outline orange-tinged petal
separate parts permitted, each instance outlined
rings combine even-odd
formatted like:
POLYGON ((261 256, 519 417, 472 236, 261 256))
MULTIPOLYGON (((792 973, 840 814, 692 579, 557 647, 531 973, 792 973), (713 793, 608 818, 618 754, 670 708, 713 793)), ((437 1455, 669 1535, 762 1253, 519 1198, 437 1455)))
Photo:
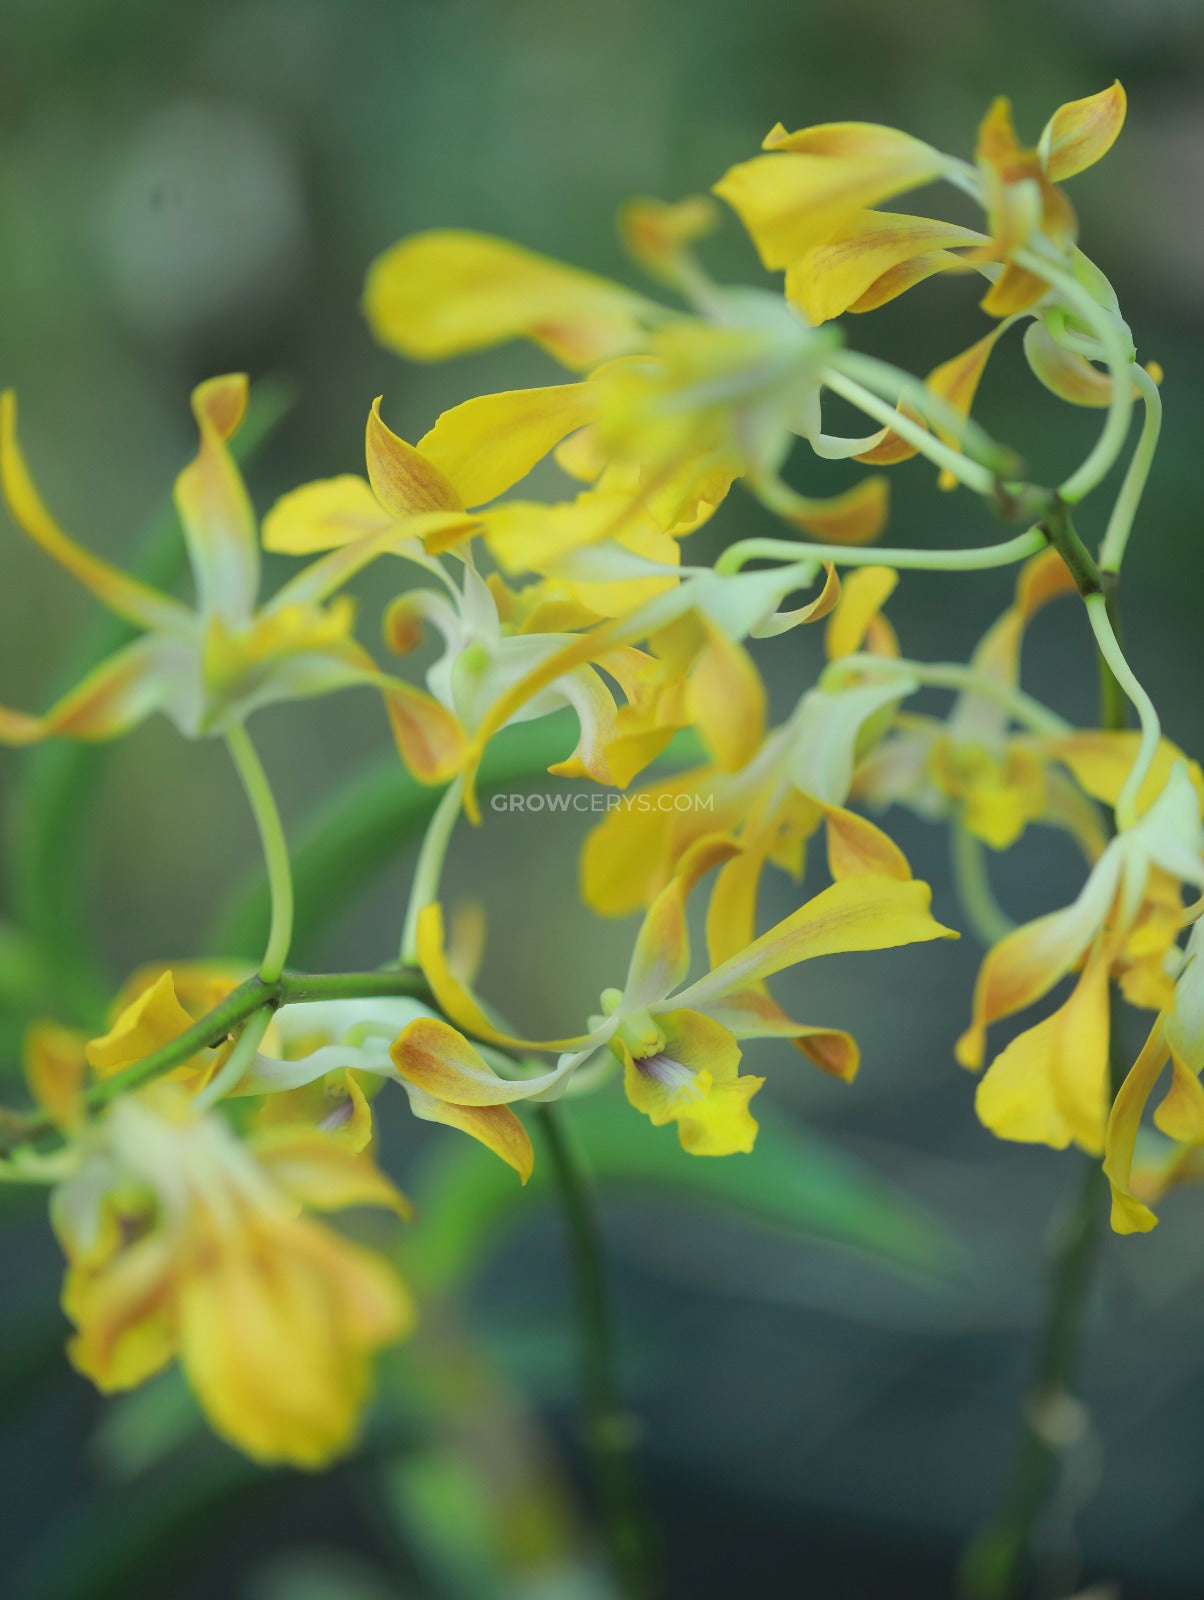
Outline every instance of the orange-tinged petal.
POLYGON ((1064 104, 1054 114, 1042 136, 1040 147, 1045 156, 1049 177, 1056 183, 1074 176, 1100 160, 1111 148, 1123 127, 1128 99, 1118 79, 1108 88, 1094 95, 1064 104))
POLYGON ((825 541, 844 545, 859 546, 872 542, 879 536, 886 524, 889 501, 889 485, 882 475, 874 475, 865 478, 848 490, 826 499, 815 499, 792 494, 788 520, 825 541))
POLYGON ((886 833, 866 818, 843 807, 826 805, 825 811, 828 864, 832 877, 837 880, 869 874, 884 876, 907 882, 912 876, 910 866, 903 852, 886 833))
POLYGON ((421 1119, 455 1128, 475 1139, 517 1172, 523 1185, 527 1183, 534 1168, 534 1153, 530 1138, 521 1120, 508 1105, 457 1105, 429 1094, 410 1082, 405 1084, 412 1113, 421 1119))
POLYGON ((1171 1047, 1172 1078, 1170 1087, 1154 1114, 1155 1125, 1169 1137, 1181 1143, 1196 1145, 1204 1144, 1204 1086, 1195 1072, 1171 1047))
POLYGON ((908 287, 896 270, 918 259, 959 246, 976 246, 986 242, 982 234, 960 226, 917 216, 865 210, 851 217, 836 233, 789 266, 786 279, 786 297, 801 308, 814 325, 839 316, 869 296, 889 272, 902 287, 908 287))
POLYGON ((395 518, 404 518, 417 513, 464 510, 464 504, 454 484, 418 450, 391 431, 380 416, 381 397, 377 397, 372 404, 366 428, 366 456, 369 481, 381 505, 395 518))
POLYGON ((412 235, 376 259, 369 271, 363 304, 372 331, 380 342, 414 359, 433 360, 479 349, 520 336, 530 338, 571 369, 583 370, 639 345, 643 323, 657 311, 644 297, 607 280, 551 260, 503 240, 468 231, 444 230, 412 235))
POLYGON ((831 236, 853 215, 927 181, 940 171, 944 159, 926 145, 894 130, 865 124, 838 124, 794 134, 772 133, 766 141, 772 151, 730 168, 713 190, 737 212, 756 245, 765 267, 782 269, 831 236))
POLYGON ((736 856, 741 847, 726 835, 710 833, 690 846, 683 856, 670 882, 660 891, 646 913, 635 942, 623 991, 627 1010, 643 1009, 664 999, 683 980, 689 968, 690 954, 686 907, 689 894, 702 876, 736 856))
POLYGON ((1023 1009, 1038 1000, 1072 969, 1102 925, 1112 898, 1084 891, 1075 904, 1037 919, 1011 932, 990 950, 984 960, 977 979, 971 1025, 956 1044, 958 1062, 974 1071, 981 1066, 985 1049, 986 1029, 990 1024, 1023 1009))
POLYGON ((1119 1233, 1146 1232, 1157 1224, 1154 1212, 1132 1193, 1132 1170, 1135 1145, 1144 1109, 1170 1053, 1164 1031, 1164 1018, 1160 1015, 1155 1022, 1143 1048, 1116 1095, 1109 1118, 1105 1138, 1104 1170, 1112 1189, 1112 1228, 1119 1233))
MULTIPOLYGON (((434 1098, 452 1105, 478 1107, 507 1105, 547 1091, 560 1083, 565 1075, 561 1068, 523 1079, 502 1079, 463 1033, 438 1018, 421 1016, 406 1026, 393 1043, 390 1054, 401 1077, 434 1098)), ((509 1039, 505 1042, 519 1046, 522 1042, 509 1039)))
POLYGON ((1057 344, 1042 321, 1034 320, 1026 330, 1023 341, 1024 352, 1030 369, 1042 384, 1059 398, 1071 404, 1101 408, 1110 404, 1114 386, 1110 375, 1096 367, 1082 356, 1057 344))
POLYGON ((114 568, 75 543, 58 526, 39 497, 17 439, 17 401, 11 389, 0 394, 0 483, 12 517, 19 527, 54 560, 88 588, 111 610, 141 628, 178 627, 188 614, 176 602, 114 568))
POLYGON ((168 704, 172 687, 172 676, 179 662, 174 642, 153 636, 135 641, 103 662, 48 712, 38 717, 0 706, 0 744, 23 745, 58 736, 98 742, 119 736, 168 704))
POLYGON ((584 426, 593 417, 592 393, 587 384, 579 383, 494 393, 473 398, 441 414, 433 428, 418 442, 417 451, 453 486, 463 506, 486 505, 522 479, 569 434, 584 426))
POLYGON ((627 250, 648 272, 676 286, 678 282, 678 265, 692 245, 716 230, 720 221, 719 210, 708 196, 692 195, 670 203, 648 198, 636 198, 626 203, 620 210, 620 231, 627 250))
POLYGON ((447 783, 460 770, 466 748, 465 734, 455 715, 431 695, 397 680, 390 680, 383 693, 395 740, 406 766, 420 782, 431 784, 447 783))
MULTIPOLYGON (((926 386, 949 403, 960 416, 968 418, 989 357, 1006 324, 1002 323, 967 349, 934 369, 926 379, 926 386)), ((936 430, 943 441, 956 449, 958 442, 947 430, 938 426, 936 430)), ((952 488, 957 480, 946 470, 941 475, 941 487, 952 488)))
POLYGON ((192 408, 200 436, 200 448, 194 461, 177 477, 174 499, 182 522, 201 612, 234 621, 248 617, 254 608, 259 582, 259 548, 254 514, 243 480, 226 444, 239 427, 246 410, 248 386, 245 374, 232 374, 208 380, 192 392, 192 408))
POLYGON ((1009 262, 1003 268, 997 280, 980 302, 981 308, 990 315, 1000 318, 1010 317, 1034 307, 1049 291, 1049 284, 1045 279, 1009 262))

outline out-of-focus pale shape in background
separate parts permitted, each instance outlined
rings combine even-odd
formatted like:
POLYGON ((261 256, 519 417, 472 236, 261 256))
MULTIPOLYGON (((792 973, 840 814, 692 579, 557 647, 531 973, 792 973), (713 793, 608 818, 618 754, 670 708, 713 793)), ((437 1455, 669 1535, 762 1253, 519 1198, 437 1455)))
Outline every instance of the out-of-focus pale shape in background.
MULTIPOLYGON (((570 0, 309 0, 179 7, 139 0, 6 0, 0 22, 0 379, 18 388, 31 463, 56 514, 84 543, 124 561, 192 448, 189 385, 232 367, 287 381, 297 403, 249 472, 259 510, 298 481, 361 467, 363 422, 374 394, 407 438, 465 395, 547 378, 549 362, 520 346, 428 369, 409 367, 373 346, 356 308, 367 261, 405 232, 434 225, 481 228, 634 282, 613 228, 623 198, 703 189, 771 126, 847 118, 882 120, 967 154, 990 97, 1010 93, 1021 132, 1034 138, 1056 104, 1124 79, 1131 121, 1116 151, 1072 186, 1088 248, 1115 280, 1144 356, 1165 366, 1166 440, 1133 543, 1125 603, 1129 651, 1179 743, 1203 751, 1199 438, 1203 429, 1204 10, 1194 1, 802 0, 617 0, 603 7, 570 0)), ((765 1050, 766 1112, 800 1115, 942 1218, 959 1245, 959 1268, 941 1284, 685 1207, 617 1196, 609 1209, 632 1387, 648 1422, 651 1465, 682 1594, 943 1595, 957 1544, 992 1504, 1010 1447, 1051 1220, 1076 1176, 1074 1158, 993 1143, 973 1119, 971 1080, 952 1063, 979 952, 962 945, 828 964, 777 984, 783 1004, 817 1021, 857 1027, 866 1063, 853 1090, 821 1079, 786 1048, 765 1050)), ((1126 1597, 1196 1595, 1203 1556, 1198 1441, 1204 1419, 1200 1196, 1181 1195, 1151 1238, 1110 1245, 1084 1386, 1092 1424, 1076 1449, 1052 1539, 1062 1555, 1081 1537, 1101 1574, 1130 1573, 1126 1597)), ((220 748, 189 746, 158 722, 121 744, 98 771, 91 909, 115 981, 139 960, 198 951, 218 903, 255 859, 253 831, 220 748)), ((631 924, 597 926, 575 902, 575 859, 588 818, 491 814, 456 846, 449 887, 484 900, 494 926, 482 982, 533 1028, 572 1028, 622 970, 631 924)), ((46 1550, 82 1534, 98 1475, 110 1516, 135 1518, 145 1482, 80 1449, 94 1404, 57 1357, 23 1379, 24 1318, 50 1314, 55 1266, 41 1220, 32 1220, 5 1268, 16 1277, 1 1488, 14 1548, 58 1576, 44 1594, 100 1600, 99 1579, 46 1559, 46 1550)), ((266 1503, 245 1485, 201 1521, 203 1556, 191 1566, 169 1547, 133 1580, 139 1600, 217 1592, 285 1600, 377 1593, 360 1560, 389 1542, 352 1469, 266 1503)), ((571 1381, 556 1225, 541 1214, 484 1274, 473 1312, 499 1362, 530 1382, 563 1425, 571 1381)), ((60 685, 64 654, 93 602, 0 523, 0 700, 40 708, 60 685)), ((292 825, 387 737, 379 705, 367 694, 265 714, 255 728, 292 825)), ((846 334, 924 372, 984 330, 971 283, 940 279, 846 334)), ((961 658, 1008 596, 1008 575, 904 581, 892 610, 907 651, 961 658)), ((982 388, 982 420, 1027 453, 1035 476, 1086 447, 1098 419, 1046 408, 1015 349, 1000 351, 982 388)), ((979 542, 994 531, 977 503, 939 493, 918 464, 896 474, 892 538, 902 543, 979 542)), ((1027 662, 1067 716, 1090 719, 1095 695, 1082 618, 1068 605, 1039 620, 1027 662)), ((310 955, 346 967, 388 958, 411 862, 403 858, 310 955)), ((1060 846, 1035 837, 1010 857, 999 883, 1016 916, 1032 915, 1074 892, 1079 871, 1060 846)), ((790 635, 759 651, 778 711, 789 706, 817 664, 817 640, 790 635)), ((940 836, 905 820, 897 834, 954 921, 940 836)), ((731 222, 709 256, 719 275, 762 281, 752 250, 731 222)), ((704 542, 775 530, 762 512, 736 494, 704 542)), ((357 586, 367 639, 402 577, 381 565, 357 586)), ((778 878, 762 906, 766 920, 791 910, 799 890, 778 878)), ((0 758, 0 798, 11 821, 21 760, 0 758)), ((401 1120, 385 1134, 410 1159, 401 1120)))

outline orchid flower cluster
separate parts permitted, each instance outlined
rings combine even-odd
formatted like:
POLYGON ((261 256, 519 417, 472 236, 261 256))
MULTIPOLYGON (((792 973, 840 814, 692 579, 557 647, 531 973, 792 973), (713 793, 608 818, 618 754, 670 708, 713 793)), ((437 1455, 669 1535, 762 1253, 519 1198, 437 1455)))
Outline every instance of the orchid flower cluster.
POLYGON ((1204 968, 1197 960, 1204 873, 1201 770, 1169 743, 1116 638, 1116 583, 1159 431, 1158 371, 1140 363, 1108 278, 1083 251, 1065 183, 1105 155, 1122 129, 1126 100, 1119 84, 1056 111, 1033 148, 1020 143, 1005 99, 987 112, 970 162, 888 127, 845 122, 770 134, 715 185, 777 280, 753 287, 715 283, 699 254, 722 212, 711 196, 628 205, 621 235, 660 299, 475 232, 437 230, 404 239, 370 266, 363 309, 375 338, 413 361, 435 361, 525 337, 568 371, 550 384, 466 398, 411 445, 370 406, 364 472, 299 485, 257 524, 231 447, 248 403, 244 377, 212 378, 192 394, 200 447, 175 487, 196 593, 192 607, 115 569, 70 539, 49 513, 23 459, 12 394, 0 403, 0 475, 12 521, 137 633, 44 716, 0 709, 0 740, 114 739, 159 710, 186 736, 226 742, 261 833, 272 896, 271 934, 257 973, 216 961, 160 962, 129 979, 99 1034, 38 1022, 27 1036, 26 1077, 39 1109, 5 1121, 5 1178, 52 1184, 51 1219, 66 1256, 71 1360, 104 1391, 128 1389, 178 1361, 215 1430, 255 1459, 318 1466, 351 1446, 369 1393, 374 1356, 414 1323, 412 1298, 390 1257, 336 1231, 323 1214, 368 1203, 408 1218, 410 1205, 374 1162, 373 1100, 401 1092, 414 1115, 476 1139, 526 1182, 535 1157, 524 1113, 575 1096, 616 1093, 697 1158, 753 1151, 760 1040, 789 1040, 818 1070, 851 1083, 860 1055, 849 1032, 787 1015, 767 987, 774 974, 821 956, 954 938, 880 819, 898 806, 951 831, 964 919, 989 942, 955 1057, 977 1075, 978 1116, 998 1138, 1078 1147, 1105 1167, 1118 1231, 1149 1229, 1162 1190, 1201 1169, 1204 1144, 1204 968), (481 931, 441 901, 440 877, 457 828, 478 822, 481 760, 502 728, 567 712, 575 731, 549 773, 646 798, 608 811, 584 842, 580 893, 600 918, 642 913, 625 974, 597 973, 597 1014, 567 1019, 560 1037, 525 1039, 473 985, 481 931), (400 762, 436 792, 403 922, 400 957, 370 974, 287 972, 292 907, 288 848, 246 722, 269 704, 355 689, 379 695, 400 762), (1042 388, 1103 418, 1096 442, 1058 485, 1039 486, 972 415, 991 352, 1012 335, 1042 388), (885 612, 903 574, 1017 567, 1007 605, 966 664, 908 659, 885 612), (919 377, 853 347, 868 314, 939 274, 984 284, 982 337, 919 377), (1023 635, 1043 606, 1080 595, 1114 708, 1107 727, 1074 728, 1020 685, 1023 635), (1070 905, 1013 928, 992 897, 982 863, 1037 825, 1067 834, 1083 859, 1083 888, 1070 905), (924 461, 980 510, 986 541, 944 550, 889 544, 889 467, 924 461), (826 664, 776 727, 748 643, 822 624, 826 664), (692 561, 687 542, 738 485, 781 523, 781 537, 730 541, 712 566, 692 561), (357 636, 348 580, 385 559, 411 579, 386 612, 383 667, 357 636), (767 930, 757 912, 767 874, 799 882, 811 841, 822 839, 828 884, 767 930), (1071 521, 1128 448, 1135 403, 1145 416, 1095 556, 1071 521), (864 465, 855 487, 815 498, 789 485, 790 457, 800 440, 820 459, 864 465), (982 212, 978 227, 881 209, 908 191, 941 183, 982 212), (1118 1002, 1155 1014, 1148 1042, 1129 1071, 1110 1066, 1118 1002), (994 1053, 993 1025, 1042 1003, 1067 976, 1071 992, 994 1053), (260 548, 303 562, 276 595, 259 599, 260 548), (521 485, 549 457, 565 486, 556 501, 523 498, 521 485), (666 778, 655 763, 683 731, 705 760, 666 778), (705 961, 692 963, 687 905, 705 892, 705 961), (1151 1135, 1138 1129, 1167 1062, 1172 1074, 1151 1135), (919 691, 954 695, 944 718, 908 709, 919 691), (865 422, 849 436, 828 426, 830 396, 865 422), (421 683, 402 669, 424 641, 439 648, 421 683))

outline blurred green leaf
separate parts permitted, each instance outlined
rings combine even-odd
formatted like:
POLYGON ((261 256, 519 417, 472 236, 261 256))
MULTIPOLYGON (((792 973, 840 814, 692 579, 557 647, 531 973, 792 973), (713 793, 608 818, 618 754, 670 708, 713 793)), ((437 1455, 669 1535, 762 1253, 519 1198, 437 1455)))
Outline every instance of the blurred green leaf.
MULTIPOLYGON (((571 1106, 573 1129, 601 1191, 614 1187, 650 1189, 727 1211, 749 1221, 865 1253, 892 1267, 934 1277, 946 1276, 957 1266, 958 1246, 940 1222, 863 1164, 787 1118, 778 1108, 762 1128, 753 1154, 706 1160, 686 1154, 671 1129, 657 1129, 617 1097, 603 1093, 571 1106)), ((550 1162, 539 1160, 525 1193, 507 1168, 473 1145, 447 1139, 419 1189, 420 1221, 409 1244, 407 1264, 427 1289, 446 1290, 474 1270, 500 1233, 528 1212, 532 1196, 550 1197, 550 1162)))
MULTIPOLYGON (((89 908, 94 842, 86 818, 112 746, 57 739, 33 749, 26 758, 18 785, 15 840, 10 850, 12 898, 18 921, 32 943, 42 975, 41 989, 52 998, 54 1013, 63 1020, 86 1025, 102 1018, 112 985, 95 944, 95 929, 89 908)), ((172 588, 185 563, 185 546, 171 498, 150 521, 130 570, 155 587, 172 588)), ((252 392, 246 419, 231 446, 236 459, 245 464, 260 447, 293 404, 290 391, 274 380, 257 384, 252 392)), ((63 670, 63 687, 71 685, 135 635, 128 622, 103 611, 86 627, 63 670)), ((46 1004, 35 988, 33 1005, 46 1004)))

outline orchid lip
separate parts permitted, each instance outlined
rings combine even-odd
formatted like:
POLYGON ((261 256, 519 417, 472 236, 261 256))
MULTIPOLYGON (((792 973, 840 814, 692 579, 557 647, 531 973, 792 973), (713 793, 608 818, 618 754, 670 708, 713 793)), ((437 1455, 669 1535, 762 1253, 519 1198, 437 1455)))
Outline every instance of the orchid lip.
POLYGON ((689 1067, 661 1051, 641 1057, 633 1057, 636 1068, 644 1076, 671 1090, 688 1090, 693 1093, 698 1093, 694 1073, 689 1067))

